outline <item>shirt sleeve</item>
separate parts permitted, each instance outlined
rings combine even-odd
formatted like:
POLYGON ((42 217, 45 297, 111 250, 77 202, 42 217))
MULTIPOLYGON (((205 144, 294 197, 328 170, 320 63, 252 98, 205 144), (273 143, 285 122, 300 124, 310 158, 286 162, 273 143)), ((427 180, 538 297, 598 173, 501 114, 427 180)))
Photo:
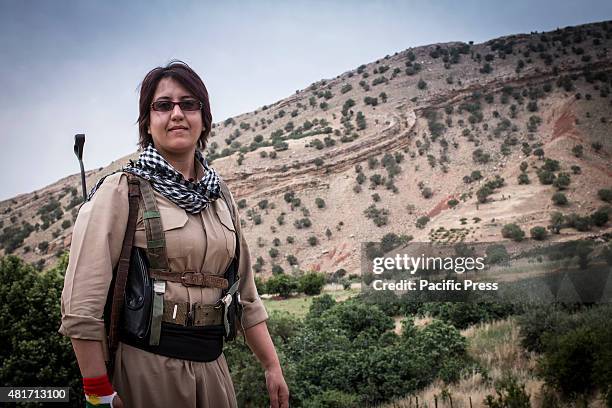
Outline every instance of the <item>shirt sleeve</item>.
POLYGON ((61 324, 59 331, 62 335, 74 338, 105 341, 106 337, 103 314, 114 268, 118 262, 127 225, 129 209, 127 177, 121 172, 107 177, 89 202, 82 205, 74 225, 70 249, 70 255, 61 298, 61 324))
POLYGON ((250 253, 247 242, 241 230, 240 219, 237 206, 232 195, 231 199, 234 212, 238 215, 236 228, 240 241, 239 273, 240 279, 239 287, 240 301, 243 307, 241 321, 242 327, 238 327, 238 330, 247 329, 256 325, 268 319, 268 314, 256 288, 250 253))

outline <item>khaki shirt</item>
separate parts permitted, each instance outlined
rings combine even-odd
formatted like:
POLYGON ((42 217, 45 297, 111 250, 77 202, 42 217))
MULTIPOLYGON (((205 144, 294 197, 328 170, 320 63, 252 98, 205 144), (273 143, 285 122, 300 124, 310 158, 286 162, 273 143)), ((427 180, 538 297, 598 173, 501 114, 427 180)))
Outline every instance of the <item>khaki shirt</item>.
MULTIPOLYGON (((116 173, 106 178, 91 200, 81 207, 73 231, 69 260, 61 300, 61 322, 60 333, 71 338, 106 341, 103 312, 114 269, 118 262, 127 225, 129 207, 127 175, 116 173)), ((223 276, 235 252, 236 242, 231 214, 222 197, 197 214, 188 213, 155 191, 155 196, 160 212, 166 239, 168 260, 171 271, 191 270, 223 276)), ((241 323, 244 330, 268 319, 268 315, 255 287, 249 251, 244 237, 240 233, 239 289, 243 311, 241 323)), ((215 304, 221 295, 221 289, 195 286, 188 287, 176 282, 166 282, 165 299, 181 302, 215 304)), ((142 216, 143 206, 141 202, 135 237, 134 246, 146 248, 146 237, 142 216)), ((203 171, 202 166, 198 167, 199 179, 203 171)), ((237 212, 233 196, 231 204, 237 212)))

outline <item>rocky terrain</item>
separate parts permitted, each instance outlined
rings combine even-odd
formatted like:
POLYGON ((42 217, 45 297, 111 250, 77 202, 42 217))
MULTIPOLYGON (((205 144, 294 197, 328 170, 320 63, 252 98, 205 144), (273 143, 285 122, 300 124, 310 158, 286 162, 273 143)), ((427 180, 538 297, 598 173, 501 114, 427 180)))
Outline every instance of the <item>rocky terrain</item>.
MULTIPOLYGON (((206 154, 226 181, 240 205, 244 228, 259 275, 270 276, 273 270, 291 272, 293 264, 303 270, 359 272, 360 244, 393 233, 405 241, 485 242, 502 240, 502 226, 515 222, 530 239, 530 229, 536 226, 549 227, 553 211, 564 214, 558 235, 549 232, 546 239, 562 240, 585 236, 606 236, 610 231, 610 222, 593 221, 595 212, 608 214, 612 183, 611 147, 612 113, 612 21, 536 33, 513 35, 478 44, 456 42, 430 45, 404 50, 316 83, 280 101, 215 124, 206 154)), ((56 257, 69 248, 72 225, 79 209, 80 178, 74 174, 40 190, 18 196, 0 203, 2 253, 13 253, 41 267, 54 264, 56 257)), ((87 184, 92 187, 98 178, 122 165, 136 153, 88 173, 87 184)))

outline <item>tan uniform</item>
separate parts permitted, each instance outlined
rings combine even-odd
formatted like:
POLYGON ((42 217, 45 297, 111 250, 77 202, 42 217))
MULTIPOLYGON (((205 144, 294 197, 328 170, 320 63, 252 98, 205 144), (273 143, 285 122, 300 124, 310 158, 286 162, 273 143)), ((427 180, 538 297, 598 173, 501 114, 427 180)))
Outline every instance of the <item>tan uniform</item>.
MULTIPOLYGON (((122 172, 107 177, 90 202, 83 205, 74 226, 70 255, 61 301, 62 322, 59 331, 63 335, 78 339, 101 340, 106 344, 103 311, 114 268, 118 261, 126 228, 129 208, 127 178, 122 172)), ((237 407, 235 392, 224 355, 211 362, 197 362, 161 356, 121 343, 116 353, 112 381, 114 388, 129 408, 152 407, 237 407)), ((219 198, 199 214, 189 214, 155 191, 166 237, 169 266, 172 271, 193 270, 222 276, 233 257, 236 244, 231 214, 224 200, 219 198)), ((268 316, 255 287, 247 241, 241 238, 239 270, 241 280, 239 290, 243 307, 242 326, 246 329, 266 320, 268 316)), ((180 283, 166 282, 165 299, 182 302, 214 304, 220 297, 221 289, 184 286, 180 283)), ((141 203, 134 246, 146 248, 146 242, 141 203)), ((203 169, 198 164, 197 170, 200 179, 203 169)), ((233 197, 231 205, 236 207, 233 197)))

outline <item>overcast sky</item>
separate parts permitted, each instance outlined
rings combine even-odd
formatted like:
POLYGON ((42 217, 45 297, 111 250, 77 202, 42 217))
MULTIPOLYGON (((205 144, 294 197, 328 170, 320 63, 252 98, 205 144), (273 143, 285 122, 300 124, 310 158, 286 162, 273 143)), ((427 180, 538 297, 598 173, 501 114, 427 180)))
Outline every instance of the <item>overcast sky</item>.
POLYGON ((174 58, 185 60, 202 76, 209 90, 214 122, 275 102, 322 78, 331 78, 360 65, 410 47, 448 41, 485 41, 502 35, 552 30, 558 27, 612 19, 612 1, 565 0, 465 1, 260 1, 134 1, 0 0, 0 96, 1 149, 0 200, 43 187, 65 176, 78 172, 78 164, 72 150, 74 133, 84 132, 87 136, 84 159, 87 169, 99 167, 136 150, 138 85, 149 70, 174 58))

